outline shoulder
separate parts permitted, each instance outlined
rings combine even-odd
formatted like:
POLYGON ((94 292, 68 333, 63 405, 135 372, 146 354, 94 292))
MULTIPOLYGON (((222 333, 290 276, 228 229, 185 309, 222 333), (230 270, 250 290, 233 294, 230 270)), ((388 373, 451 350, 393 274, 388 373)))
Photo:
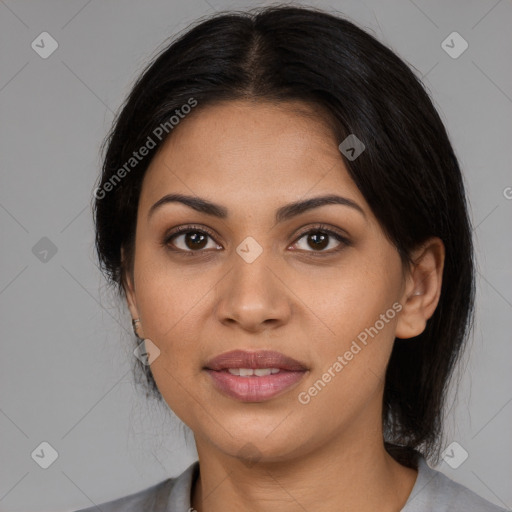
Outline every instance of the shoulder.
POLYGON ((144 511, 159 512, 176 512, 184 510, 190 510, 190 496, 192 487, 198 476, 199 472, 199 462, 195 461, 177 477, 173 478, 169 478, 152 486, 126 496, 113 500, 75 511, 76 512, 115 512, 140 512, 144 511))
POLYGON ((137 512, 145 510, 149 510, 157 512, 163 512, 167 510, 168 499, 171 491, 177 479, 175 478, 170 478, 152 486, 126 496, 110 501, 84 509, 78 510, 74 512, 98 512, 99 509, 103 512, 137 512))
POLYGON ((428 512, 432 511, 441 512, 505 512, 507 510, 491 503, 464 486, 454 481, 439 471, 433 469, 428 466, 425 460, 422 457, 419 462, 418 471, 418 477, 410 496, 402 512, 428 512))

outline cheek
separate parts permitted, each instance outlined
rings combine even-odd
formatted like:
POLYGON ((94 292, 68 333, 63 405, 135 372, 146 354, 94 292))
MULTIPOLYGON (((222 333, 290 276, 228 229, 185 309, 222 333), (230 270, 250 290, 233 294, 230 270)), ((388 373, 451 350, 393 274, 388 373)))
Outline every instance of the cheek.
POLYGON ((197 279, 197 284, 176 270, 161 272, 148 266, 141 278, 137 297, 140 304, 139 310, 144 323, 144 335, 158 346, 160 353, 151 365, 151 371, 158 388, 169 407, 188 425, 191 421, 189 417, 197 391, 197 377, 200 372, 200 341, 202 337, 200 327, 203 323, 199 316, 206 292, 204 279, 197 279))
MULTIPOLYGON (((326 435, 337 430, 340 425, 348 425, 365 410, 379 410, 386 369, 393 346, 397 312, 401 305, 396 301, 397 295, 386 286, 386 279, 377 284, 373 278, 366 286, 361 286, 361 276, 353 273, 345 280, 340 280, 336 288, 330 290, 330 301, 317 302, 319 315, 327 319, 331 332, 325 336, 315 335, 314 365, 310 377, 297 391, 297 398, 299 410, 307 420, 311 429, 323 431, 326 435)), ((378 414, 370 420, 373 429, 378 423, 378 414)))
MULTIPOLYGON (((331 295, 331 301, 323 303, 324 309, 319 306, 317 315, 327 319, 329 331, 325 335, 319 336, 326 329, 315 331, 318 322, 311 326, 311 335, 315 345, 314 358, 315 363, 310 382, 322 379, 333 394, 350 401, 371 393, 384 375, 394 341, 397 312, 400 306, 389 292, 369 286, 363 289, 359 286, 350 287, 346 286, 343 290, 331 295)), ((329 394, 322 392, 326 404, 330 401, 329 394)))
POLYGON ((304 298, 304 304, 309 309, 313 328, 318 327, 317 334, 324 333, 331 347, 333 343, 340 349, 378 321, 378 328, 386 335, 390 334, 396 320, 396 311, 392 307, 399 297, 402 284, 401 279, 401 263, 392 257, 378 261, 359 253, 350 260, 341 264, 334 270, 312 273, 295 282, 303 282, 298 289, 294 285, 297 295, 304 298), (385 315, 384 326, 380 320, 381 315, 385 315))
POLYGON ((144 258, 144 252, 140 251, 140 258, 136 263, 136 273, 137 303, 144 330, 144 336, 152 341, 160 349, 160 354, 151 365, 151 372, 162 395, 170 407, 181 417, 180 411, 190 408, 191 397, 186 390, 194 391, 194 382, 200 370, 200 344, 202 337, 200 330, 204 322, 200 316, 202 310, 208 299, 208 292, 216 282, 203 273, 195 277, 181 267, 158 259, 154 255, 144 258))
POLYGON ((200 266, 176 263, 167 256, 164 249, 158 248, 153 250, 149 248, 139 252, 135 270, 137 304, 144 327, 144 334, 159 345, 168 345, 181 338, 185 326, 194 322, 194 316, 201 307, 202 301, 215 284, 215 279, 208 273, 200 270, 200 266))
POLYGON ((321 409, 342 400, 348 410, 365 402, 381 388, 394 341, 396 321, 402 306, 398 301, 402 284, 401 263, 397 255, 390 251, 387 258, 378 260, 361 255, 346 266, 341 266, 336 273, 316 281, 315 293, 308 293, 308 307, 314 314, 310 318, 319 318, 308 327, 315 346, 314 356, 315 368, 306 386, 302 386, 301 390, 307 393, 305 400, 311 399, 312 408, 321 409))

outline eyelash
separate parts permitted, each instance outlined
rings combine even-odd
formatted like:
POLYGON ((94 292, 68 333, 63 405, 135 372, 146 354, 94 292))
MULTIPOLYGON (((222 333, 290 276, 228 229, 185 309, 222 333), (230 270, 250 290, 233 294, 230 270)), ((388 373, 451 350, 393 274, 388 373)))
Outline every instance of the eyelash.
MULTIPOLYGON (((206 252, 203 250, 196 250, 196 251, 173 248, 170 245, 171 240, 179 235, 191 233, 200 233, 208 235, 216 244, 215 236, 211 231, 206 228, 193 225, 187 225, 176 228, 165 236, 162 245, 171 251, 185 255, 192 256, 206 252)), ((319 232, 334 237, 337 241, 341 242, 341 246, 333 250, 325 251, 305 251, 316 257, 318 256, 331 255, 340 252, 346 246, 351 246, 352 244, 346 237, 322 224, 320 224, 298 234, 294 244, 306 235, 319 232)))

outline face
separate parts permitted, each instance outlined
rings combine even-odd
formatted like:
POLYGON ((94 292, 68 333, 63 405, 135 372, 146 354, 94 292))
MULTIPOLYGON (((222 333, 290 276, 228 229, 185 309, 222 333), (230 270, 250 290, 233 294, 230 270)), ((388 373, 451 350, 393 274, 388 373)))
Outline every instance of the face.
POLYGON ((282 460, 316 450, 330 441, 367 442, 369 432, 379 434, 384 373, 395 337, 406 319, 403 306, 412 292, 397 251, 387 238, 346 168, 337 141, 320 119, 304 116, 297 109, 306 105, 234 101, 204 108, 182 121, 151 162, 144 179, 139 202, 135 246, 134 269, 127 286, 128 303, 133 317, 141 319, 139 334, 161 350, 150 369, 168 406, 193 430, 198 446, 208 446, 220 453, 243 457, 248 443, 257 455, 269 460, 282 460), (216 204, 219 210, 197 210, 180 202, 161 199, 175 193, 216 204), (340 201, 302 210, 282 207, 315 198, 336 195, 340 201), (237 368, 260 369, 257 375, 237 375, 237 368))

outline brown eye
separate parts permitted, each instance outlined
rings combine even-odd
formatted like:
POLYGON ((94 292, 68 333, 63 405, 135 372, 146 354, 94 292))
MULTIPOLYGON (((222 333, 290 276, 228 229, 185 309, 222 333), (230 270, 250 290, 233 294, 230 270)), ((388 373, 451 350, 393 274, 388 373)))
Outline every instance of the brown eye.
POLYGON ((320 226, 313 229, 311 229, 301 234, 295 245, 299 244, 300 240, 305 239, 305 241, 300 249, 308 252, 334 253, 351 244, 349 240, 340 234, 332 230, 320 226), (331 248, 328 250, 325 248, 331 248), (334 249, 333 246, 333 241, 334 243, 334 249))
MULTIPOLYGON (((215 242, 214 235, 204 228, 199 229, 193 226, 179 226, 163 239, 163 245, 175 252, 191 255, 195 253, 202 253, 206 249, 223 249, 220 245, 215 242), (211 245, 208 247, 209 239, 211 240, 211 245)), ((294 244, 295 246, 299 245, 301 240, 305 240, 302 247, 298 247, 301 251, 308 252, 314 255, 332 254, 341 250, 345 247, 351 245, 351 242, 345 237, 331 229, 322 226, 318 226, 302 233, 294 244), (332 246, 334 241, 334 249, 332 246)))
POLYGON ((308 245, 312 248, 316 250, 323 250, 329 245, 329 241, 330 235, 322 232, 318 232, 307 235, 308 245))
POLYGON ((212 239, 213 245, 209 248, 222 248, 214 242, 212 234, 211 234, 203 229, 199 229, 189 226, 184 226, 178 228, 166 237, 164 241, 164 244, 173 250, 185 252, 199 252, 208 247, 208 238, 212 239))
POLYGON ((199 249, 203 249, 207 243, 207 237, 209 236, 200 232, 188 232, 182 235, 184 238, 183 240, 186 247, 193 250, 199 249))

